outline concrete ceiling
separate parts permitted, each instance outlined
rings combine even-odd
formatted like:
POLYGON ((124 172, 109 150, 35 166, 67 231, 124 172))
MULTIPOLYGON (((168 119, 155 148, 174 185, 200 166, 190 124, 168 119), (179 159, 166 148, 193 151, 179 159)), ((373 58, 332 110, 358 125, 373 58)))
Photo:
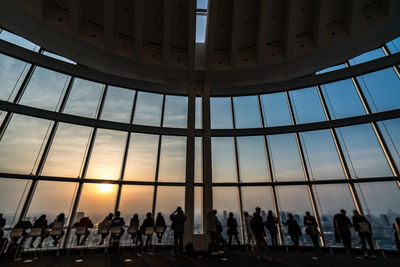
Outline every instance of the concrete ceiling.
POLYGON ((392 0, 209 0, 206 43, 195 43, 196 19, 196 0, 7 0, 0 0, 0 25, 25 37, 51 51, 103 72, 144 80, 178 84, 191 83, 217 85, 245 85, 286 80, 310 74, 317 70, 342 62, 348 58, 374 48, 400 35, 400 1, 392 0))

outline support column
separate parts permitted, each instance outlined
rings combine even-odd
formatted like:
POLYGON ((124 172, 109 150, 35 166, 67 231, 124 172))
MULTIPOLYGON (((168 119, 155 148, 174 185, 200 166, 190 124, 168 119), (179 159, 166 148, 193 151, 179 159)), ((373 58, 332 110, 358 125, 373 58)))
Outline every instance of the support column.
MULTIPOLYGON (((308 171, 304 156, 304 152, 300 141, 299 134, 297 131, 295 134, 299 152, 304 174, 307 181, 310 182, 309 172, 308 171)), ((312 189, 311 183, 307 183, 309 184, 307 186, 311 203, 315 217, 319 226, 322 228, 321 222, 318 209, 316 203, 314 193, 312 189)), ((288 92, 286 90, 286 96, 292 121, 295 126, 296 122, 291 102, 288 92)), ((325 240, 323 231, 321 231, 320 239, 322 247, 323 246, 325 246, 325 240)))
POLYGON ((184 208, 187 219, 185 225, 184 244, 187 244, 189 242, 193 243, 194 221, 194 177, 195 169, 194 171, 195 157, 195 135, 194 131, 195 127, 195 91, 193 85, 188 85, 188 101, 187 124, 187 135, 186 158, 186 173, 185 196, 185 206, 184 208))
POLYGON ((211 156, 211 128, 210 105, 210 86, 204 86, 203 89, 202 102, 203 118, 203 181, 204 185, 203 192, 203 225, 204 233, 207 237, 210 241, 209 235, 208 214, 212 209, 213 207, 212 175, 211 156))

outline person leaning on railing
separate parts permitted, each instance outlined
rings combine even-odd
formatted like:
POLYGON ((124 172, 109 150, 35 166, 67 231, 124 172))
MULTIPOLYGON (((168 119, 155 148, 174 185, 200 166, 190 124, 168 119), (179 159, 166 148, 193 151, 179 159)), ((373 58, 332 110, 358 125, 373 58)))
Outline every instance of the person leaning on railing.
POLYGON ((75 223, 73 227, 76 228, 76 232, 75 233, 77 237, 76 241, 76 245, 85 245, 86 240, 90 233, 88 229, 89 228, 93 228, 94 225, 93 224, 89 217, 82 217, 79 222, 75 223), (80 243, 80 239, 83 234, 84 236, 84 237, 80 243))

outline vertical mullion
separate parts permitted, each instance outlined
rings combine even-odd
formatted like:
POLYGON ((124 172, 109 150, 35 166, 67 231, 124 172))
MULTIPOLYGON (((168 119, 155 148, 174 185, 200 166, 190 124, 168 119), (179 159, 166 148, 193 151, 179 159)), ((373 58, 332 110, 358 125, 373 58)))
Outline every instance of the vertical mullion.
MULTIPOLYGON (((300 159, 303 167, 303 171, 306 179, 309 182, 307 187, 308 189, 309 195, 314 213, 318 224, 322 226, 318 209, 316 203, 314 193, 312 189, 312 186, 310 182, 309 172, 308 171, 304 156, 304 152, 300 141, 299 134, 298 132, 295 132, 296 139, 299 152, 300 159)), ((292 121, 295 126, 296 122, 292 106, 290 97, 288 91, 286 91, 286 96, 292 121)), ((321 231, 320 239, 322 246, 325 246, 325 240, 323 231, 321 231)))
MULTIPOLYGON (((264 140, 265 150, 268 167, 268 172, 272 183, 271 188, 273 197, 273 201, 274 209, 276 216, 279 216, 280 214, 277 198, 276 190, 274 182, 275 182, 274 176, 272 170, 272 166, 269 149, 267 137, 266 135, 263 135, 264 140)), ((262 108, 261 103, 260 95, 257 95, 258 99, 258 104, 261 117, 261 120, 262 128, 265 128, 264 117, 262 108)), ((284 240, 283 233, 281 227, 281 222, 279 219, 278 228, 278 232, 279 240, 281 245, 284 245, 284 240)))
MULTIPOLYGON (((159 171, 160 157, 162 141, 162 135, 159 135, 158 149, 157 154, 157 158, 155 176, 155 182, 153 199, 152 212, 153 216, 155 216, 156 203, 157 195, 158 181, 159 171)), ((162 105, 161 118, 160 125, 161 129, 163 127, 164 113, 166 96, 164 93, 163 98, 162 105)))
MULTIPOLYGON (((124 154, 122 163, 120 176, 119 179, 118 188, 117 197, 115 205, 115 213, 119 208, 120 200, 121 196, 122 184, 122 179, 123 181, 125 171, 127 158, 129 150, 130 141, 131 137, 131 132, 128 132, 126 142, 124 154)), ((133 104, 130 118, 129 122, 131 125, 133 121, 136 104, 137 95, 137 91, 135 91, 133 104)))
MULTIPOLYGON (((345 160, 344 154, 341 146, 338 140, 337 133, 336 135, 335 129, 330 128, 331 135, 333 139, 343 170, 346 178, 348 181, 348 185, 355 205, 357 210, 360 214, 363 214, 363 211, 361 203, 356 190, 353 182, 352 181, 351 175, 346 161, 345 160)), ((316 86, 321 102, 327 120, 331 122, 331 116, 327 107, 327 105, 322 93, 321 88, 319 84, 316 85, 316 86)))
MULTIPOLYGON (((237 139, 235 135, 234 137, 234 144, 235 156, 236 164, 237 180, 238 184, 239 202, 239 212, 240 210, 239 218, 241 222, 241 229, 242 243, 245 238, 244 234, 244 230, 243 211, 242 199, 241 180, 240 169, 239 165, 238 152, 237 139)), ((236 129, 235 116, 233 101, 233 97, 231 95, 230 99, 231 105, 232 119, 233 127, 234 131, 236 129)))
MULTIPOLYGON (((55 121, 53 125, 48 138, 44 149, 42 154, 36 171, 35 174, 37 176, 41 175, 47 156, 51 146, 54 139, 55 134, 57 130, 59 123, 58 121, 55 121)), ((19 217, 19 221, 23 220, 24 216, 25 217, 31 202, 38 182, 37 180, 33 180, 31 186, 30 190, 29 190, 19 217)), ((69 82, 61 104, 58 111, 60 113, 64 110, 65 104, 68 97, 73 83, 74 77, 71 77, 69 82)))
MULTIPOLYGON (((93 148, 95 139, 97 134, 97 127, 93 127, 93 131, 89 141, 89 144, 85 159, 84 160, 84 164, 83 169, 81 174, 81 178, 79 182, 75 197, 74 203, 71 211, 70 218, 67 230, 65 235, 64 242, 62 246, 65 249, 67 245, 68 241, 75 218, 75 214, 77 210, 82 191, 83 186, 85 177, 86 177, 87 170, 93 148)), ((103 93, 101 97, 99 109, 98 108, 96 119, 99 120, 101 116, 106 96, 108 87, 107 84, 104 88, 103 93)))
MULTIPOLYGON (((379 143, 388 163, 390 168, 393 175, 393 176, 398 177, 399 173, 390 151, 376 122, 371 122, 371 125, 373 129, 379 143)), ((352 80, 356 90, 364 107, 366 114, 368 115, 372 114, 371 109, 366 99, 356 78, 352 76, 352 80)), ((397 182, 397 183, 400 188, 400 182, 397 182)), ((348 62, 346 62, 346 66, 349 66, 348 62)))

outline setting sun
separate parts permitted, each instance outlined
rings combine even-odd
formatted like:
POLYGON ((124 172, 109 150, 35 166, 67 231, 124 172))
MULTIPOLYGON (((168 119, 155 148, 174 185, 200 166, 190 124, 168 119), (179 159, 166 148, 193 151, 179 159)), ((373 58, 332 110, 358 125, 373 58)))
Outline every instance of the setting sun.
POLYGON ((100 184, 99 186, 99 190, 104 193, 110 192, 111 188, 112 190, 112 185, 110 184, 100 184))

